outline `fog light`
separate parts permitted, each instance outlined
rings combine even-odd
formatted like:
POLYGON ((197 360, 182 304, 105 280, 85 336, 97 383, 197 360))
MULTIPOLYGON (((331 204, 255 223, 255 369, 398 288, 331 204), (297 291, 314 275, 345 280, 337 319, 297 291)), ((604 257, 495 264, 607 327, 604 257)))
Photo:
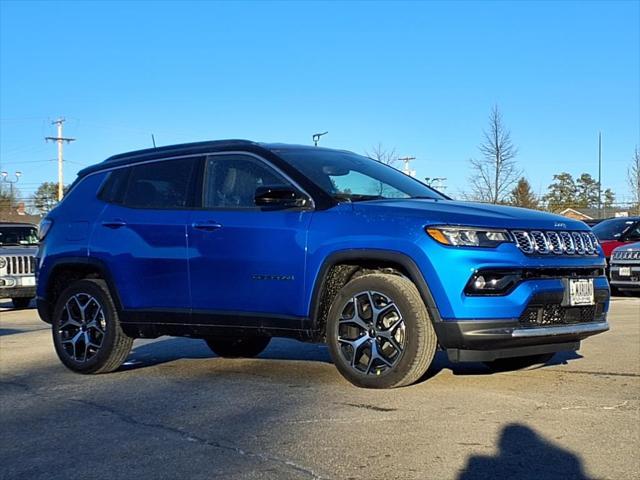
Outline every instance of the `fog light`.
POLYGON ((508 293, 513 287, 519 283, 522 278, 522 272, 516 271, 484 271, 475 273, 470 280, 465 289, 466 295, 502 295, 508 293))

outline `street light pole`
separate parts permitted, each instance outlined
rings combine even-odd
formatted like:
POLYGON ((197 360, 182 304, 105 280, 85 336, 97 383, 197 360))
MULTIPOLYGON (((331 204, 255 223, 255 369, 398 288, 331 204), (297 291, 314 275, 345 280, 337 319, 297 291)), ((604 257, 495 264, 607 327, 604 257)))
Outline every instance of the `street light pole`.
POLYGON ((10 184, 10 202, 14 202, 14 184, 18 182, 19 181, 22 174, 22 172, 18 171, 14 172, 15 180, 8 180, 8 176, 9 176, 8 172, 4 171, 3 171, 1 172, 0 173, 1 178, 2 176, 2 181, 10 184))

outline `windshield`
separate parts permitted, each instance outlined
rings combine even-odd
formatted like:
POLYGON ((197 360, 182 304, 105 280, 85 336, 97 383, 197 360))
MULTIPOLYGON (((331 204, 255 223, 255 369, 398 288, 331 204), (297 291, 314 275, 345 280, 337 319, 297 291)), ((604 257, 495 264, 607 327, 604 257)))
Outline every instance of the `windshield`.
POLYGON ((0 226, 0 246, 5 246, 38 245, 38 239, 37 228, 30 226, 23 227, 19 226, 0 226))
POLYGON ((592 230, 595 233, 599 240, 614 240, 619 238, 630 228, 636 223, 635 220, 621 218, 619 219, 613 219, 602 222, 594 226, 592 230))
POLYGON ((372 159, 347 152, 305 149, 295 150, 283 149, 275 152, 281 157, 301 172, 319 187, 334 198, 355 201, 360 201, 378 199, 403 199, 412 198, 445 199, 448 198, 415 179, 393 168, 372 159))

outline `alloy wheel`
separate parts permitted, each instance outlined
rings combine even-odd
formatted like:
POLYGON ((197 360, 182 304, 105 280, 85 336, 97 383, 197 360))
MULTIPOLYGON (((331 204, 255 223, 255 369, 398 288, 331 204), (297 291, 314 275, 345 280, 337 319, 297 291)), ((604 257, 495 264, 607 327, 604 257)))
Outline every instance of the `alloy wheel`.
POLYGON ((373 291, 366 291, 357 294, 347 301, 342 310, 341 317, 337 325, 338 331, 337 339, 342 356, 351 368, 368 375, 379 375, 395 366, 402 356, 406 343, 406 334, 405 323, 401 313, 396 304, 387 296, 381 293, 373 291))
POLYGON ((102 306, 95 297, 84 293, 78 293, 69 298, 64 307, 58 328, 58 333, 62 347, 67 355, 76 362, 84 363, 94 357, 98 352, 104 340, 106 329, 106 319, 102 306))

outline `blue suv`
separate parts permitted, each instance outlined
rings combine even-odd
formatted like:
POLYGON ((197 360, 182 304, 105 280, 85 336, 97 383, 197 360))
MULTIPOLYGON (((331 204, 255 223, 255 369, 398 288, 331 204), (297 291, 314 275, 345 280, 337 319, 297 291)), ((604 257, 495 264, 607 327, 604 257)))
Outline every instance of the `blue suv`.
POLYGON ((253 357, 264 350, 272 337, 289 337, 305 341, 326 342, 336 367, 350 382, 362 387, 385 388, 409 385, 424 375, 440 347, 452 361, 484 362, 493 368, 516 368, 548 360, 556 352, 577 350, 584 338, 608 330, 609 285, 604 273, 605 263, 598 241, 584 223, 538 211, 455 201, 391 167, 350 152, 313 147, 228 140, 169 146, 117 155, 81 171, 63 201, 42 221, 38 258, 37 307, 42 320, 52 324, 54 346, 62 362, 74 372, 99 373, 116 370, 128 356, 134 339, 170 335, 202 338, 216 354, 225 357, 253 357))

